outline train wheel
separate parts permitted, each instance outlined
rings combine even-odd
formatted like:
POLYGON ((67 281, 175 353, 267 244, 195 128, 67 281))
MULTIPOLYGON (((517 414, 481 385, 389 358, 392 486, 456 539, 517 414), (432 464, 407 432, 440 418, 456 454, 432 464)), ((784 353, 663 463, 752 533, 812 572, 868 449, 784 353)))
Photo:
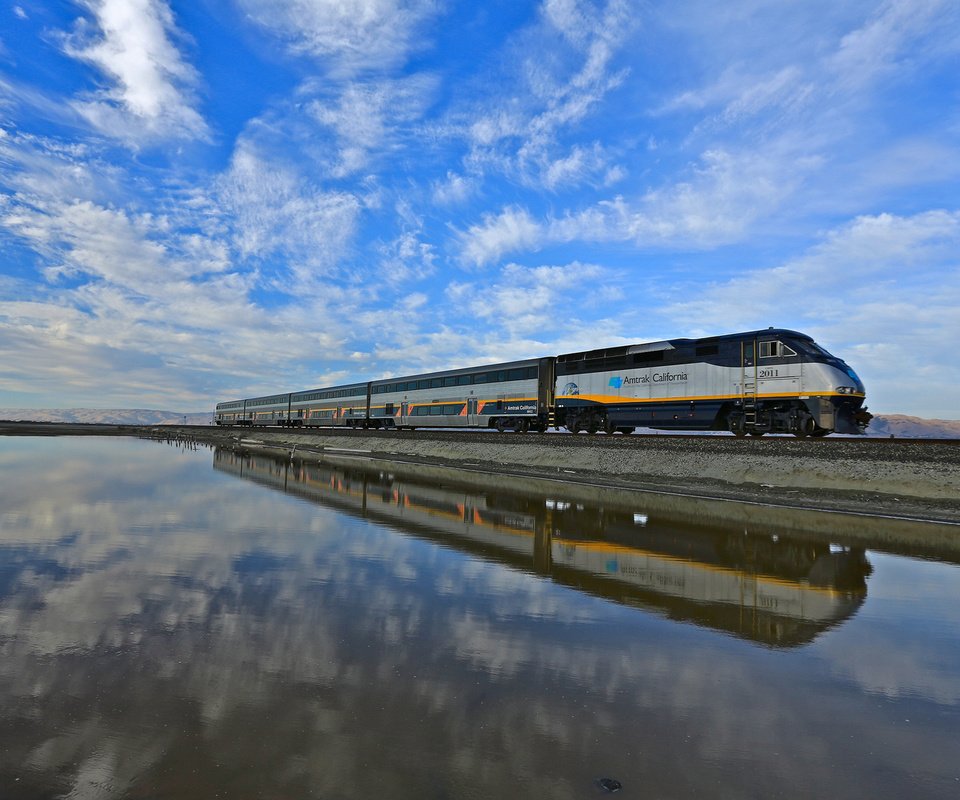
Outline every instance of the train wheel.
POLYGON ((830 429, 817 428, 809 435, 815 438, 820 438, 826 436, 832 432, 830 429))
POLYGON ((505 423, 502 418, 498 418, 495 423, 495 427, 498 432, 502 434, 505 430, 505 423))
POLYGON ((729 420, 729 429, 737 438, 741 438, 745 437, 747 433, 744 422, 742 417, 731 417, 729 420))
POLYGON ((754 430, 749 432, 750 436, 759 438, 763 436, 765 432, 763 431, 758 431, 754 430))
POLYGON ((527 433, 530 428, 530 424, 529 420, 524 419, 520 421, 519 432, 523 433, 527 433))
POLYGON ((630 435, 635 431, 635 427, 618 427, 616 430, 622 434, 626 435, 630 435))
POLYGON ((794 431, 794 435, 798 438, 804 438, 814 433, 816 429, 816 425, 814 419, 808 416, 799 421, 798 429, 794 431))

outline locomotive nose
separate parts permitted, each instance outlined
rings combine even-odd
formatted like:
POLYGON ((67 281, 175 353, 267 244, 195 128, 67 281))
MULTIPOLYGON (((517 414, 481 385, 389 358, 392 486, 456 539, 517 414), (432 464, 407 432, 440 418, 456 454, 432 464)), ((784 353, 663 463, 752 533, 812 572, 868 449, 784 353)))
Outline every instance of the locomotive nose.
POLYGON ((845 364, 844 365, 846 374, 853 380, 856 392, 861 394, 865 392, 864 384, 854 370, 845 364))

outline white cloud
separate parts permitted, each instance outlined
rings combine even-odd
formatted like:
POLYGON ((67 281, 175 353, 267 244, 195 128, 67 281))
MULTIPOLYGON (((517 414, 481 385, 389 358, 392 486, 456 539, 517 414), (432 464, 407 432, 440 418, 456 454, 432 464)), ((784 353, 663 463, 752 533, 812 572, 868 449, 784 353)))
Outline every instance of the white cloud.
POLYGON ((419 75, 401 80, 349 83, 342 90, 336 100, 314 99, 307 104, 307 110, 318 123, 333 130, 339 145, 338 158, 331 171, 332 176, 339 179, 365 169, 372 156, 397 147, 398 127, 412 122, 420 117, 435 86, 435 81, 427 76, 419 75))
MULTIPOLYGON (((866 23, 845 35, 826 64, 840 86, 849 91, 863 90, 864 85, 880 80, 901 69, 913 69, 912 61, 925 60, 925 50, 940 50, 938 39, 949 26, 948 18, 958 21, 957 6, 948 0, 887 0, 866 23)), ((955 52, 960 46, 955 40, 947 46, 955 52)))
POLYGON ((13 13, 20 19, 27 19, 28 16, 22 7, 18 5, 13 7, 13 13))
POLYGON ((584 288, 602 285, 614 277, 597 265, 574 262, 566 265, 527 267, 514 263, 505 265, 497 278, 485 280, 481 283, 452 283, 447 287, 446 295, 456 307, 466 309, 474 316, 493 323, 508 334, 511 339, 530 337, 546 340, 555 338, 563 327, 577 326, 576 319, 589 303, 583 297, 584 288))
POLYGON ((470 178, 448 170, 445 179, 433 183, 433 199, 438 205, 449 206, 463 204, 476 190, 476 186, 470 178))
POLYGON ((689 178, 648 192, 638 200, 630 201, 620 196, 560 217, 537 221, 525 209, 509 208, 496 215, 484 215, 481 223, 469 227, 460 237, 463 260, 478 266, 497 260, 507 253, 534 249, 552 242, 586 241, 591 242, 614 241, 633 242, 640 246, 706 248, 742 240, 759 221, 776 213, 802 182, 806 172, 819 168, 818 159, 798 156, 791 160, 769 153, 732 153, 718 150, 705 152, 700 163, 692 167, 689 178))
POLYGON ((274 32, 287 41, 294 52, 319 58, 326 63, 331 73, 344 76, 370 69, 385 69, 402 63, 411 51, 421 46, 416 34, 422 24, 439 13, 440 9, 434 0, 276 0, 236 0, 239 6, 258 24, 274 32))
POLYGON ((494 83, 519 87, 491 95, 483 105, 471 111, 462 131, 472 149, 465 161, 478 171, 490 168, 516 177, 529 186, 544 186, 552 191, 573 186, 590 179, 600 179, 612 169, 602 148, 597 142, 590 145, 560 146, 558 139, 561 133, 572 129, 588 117, 608 93, 622 83, 628 73, 624 70, 614 71, 610 67, 618 51, 636 27, 636 14, 623 0, 598 3, 585 0, 549 0, 543 5, 540 22, 517 41, 502 75, 489 79, 494 83), (565 46, 556 48, 558 34, 565 46))
POLYGON ((288 261, 290 270, 299 284, 298 289, 310 290, 319 274, 336 266, 351 244, 355 233, 360 204, 356 197, 346 192, 324 191, 306 179, 291 165, 270 160, 260 154, 252 144, 241 141, 233 155, 229 169, 219 181, 219 198, 234 215, 234 233, 237 250, 245 257, 265 258, 279 253, 288 261))
POLYGON ((462 247, 461 256, 464 261, 479 266, 498 260, 505 253, 523 249, 536 249, 543 238, 543 229, 524 208, 507 208, 497 215, 484 215, 482 223, 468 227, 467 231, 460 234, 462 247))
POLYGON ((101 71, 114 85, 73 103, 78 112, 103 133, 136 144, 144 137, 203 139, 210 135, 206 123, 196 109, 192 91, 197 82, 197 72, 182 57, 173 40, 182 37, 169 6, 162 0, 81 0, 94 18, 97 30, 95 35, 85 20, 80 20, 74 33, 65 39, 67 54, 92 65, 101 71))
POLYGON ((839 134, 849 129, 843 120, 873 101, 873 90, 886 88, 914 70, 960 48, 954 33, 960 18, 960 9, 945 0, 889 1, 879 5, 867 5, 868 19, 863 19, 863 9, 835 7, 817 15, 787 16, 775 30, 763 24, 763 11, 746 7, 718 18, 713 8, 702 8, 688 15, 686 26, 704 52, 700 54, 704 74, 712 78, 700 87, 684 90, 667 100, 656 113, 718 110, 696 126, 698 132, 753 123, 762 131, 778 125, 804 126, 814 136, 835 125, 839 134))
MULTIPOLYGON (((377 248, 380 258, 380 262, 376 270, 378 284, 382 281, 392 286, 400 285, 405 286, 434 274, 436 267, 436 254, 432 244, 423 239, 423 221, 414 215, 404 203, 398 210, 398 218, 405 220, 403 227, 397 237, 377 248)), ((423 305, 424 296, 418 294, 417 309, 423 305)), ((409 307, 409 297, 403 304, 409 307)))
POLYGON ((543 163, 540 178, 545 187, 552 190, 581 183, 595 175, 619 174, 618 168, 609 168, 608 163, 599 144, 594 143, 592 147, 574 146, 567 155, 543 163))

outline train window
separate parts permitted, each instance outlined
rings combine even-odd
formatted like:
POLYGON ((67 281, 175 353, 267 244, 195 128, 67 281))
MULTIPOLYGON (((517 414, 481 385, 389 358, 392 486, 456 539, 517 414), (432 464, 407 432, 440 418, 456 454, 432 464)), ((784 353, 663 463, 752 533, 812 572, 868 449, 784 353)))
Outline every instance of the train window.
POLYGON ((796 352, 786 345, 779 341, 765 341, 759 343, 759 358, 765 358, 797 356, 796 352))
POLYGON ((641 364, 659 362, 663 362, 663 350, 658 351, 651 351, 636 353, 632 355, 632 360, 634 364, 641 364))
POLYGON ((450 387, 455 386, 457 382, 455 376, 450 376, 443 379, 443 387, 450 387))
POLYGON ((435 378, 430 380, 430 388, 441 388, 443 384, 443 380, 439 378, 435 378))
POLYGON ((473 382, 476 384, 481 384, 486 383, 488 378, 487 373, 481 373, 473 376, 473 382))
POLYGON ((696 347, 696 356, 700 357, 705 356, 719 355, 719 345, 704 345, 696 347))
POLYGON ((430 407, 430 415, 443 415, 444 411, 444 407, 440 405, 435 405, 430 407))
POLYGON ((463 386, 467 385, 471 385, 472 379, 470 375, 462 375, 457 377, 457 385, 463 386))
POLYGON ((507 380, 507 370, 501 370, 496 373, 497 377, 496 379, 499 383, 507 380))
POLYGON ((538 370, 537 366, 527 367, 526 374, 527 379, 536 379, 538 376, 538 370))
POLYGON ((513 369, 508 371, 508 380, 520 380, 524 379, 525 375, 525 369, 513 369))

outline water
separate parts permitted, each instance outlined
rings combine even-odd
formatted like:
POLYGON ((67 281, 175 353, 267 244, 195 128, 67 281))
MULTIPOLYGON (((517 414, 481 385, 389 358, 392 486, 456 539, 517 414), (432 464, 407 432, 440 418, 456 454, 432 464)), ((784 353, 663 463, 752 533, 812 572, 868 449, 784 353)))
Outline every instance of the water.
POLYGON ((548 496, 498 489, 313 464, 301 466, 133 439, 0 439, 0 798, 587 798, 607 795, 597 780, 615 778, 622 798, 957 797, 960 793, 960 575, 953 551, 921 560, 872 549, 831 518, 832 535, 781 531, 768 520, 741 524, 676 519, 646 506, 576 503, 559 488, 548 496))

